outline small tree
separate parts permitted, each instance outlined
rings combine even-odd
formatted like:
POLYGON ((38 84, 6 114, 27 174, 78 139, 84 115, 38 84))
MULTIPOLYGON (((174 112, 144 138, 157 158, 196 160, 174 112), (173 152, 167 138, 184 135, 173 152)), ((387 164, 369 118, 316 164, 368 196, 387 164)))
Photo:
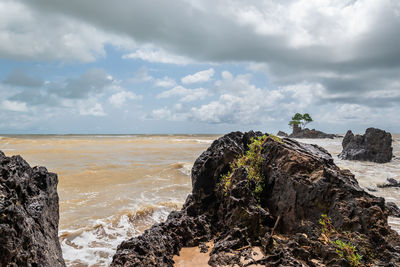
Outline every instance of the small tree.
POLYGON ((303 114, 302 127, 303 128, 309 123, 313 121, 313 120, 309 114, 308 113, 304 113, 306 114, 303 114))
POLYGON ((304 129, 307 124, 313 121, 313 120, 309 114, 308 113, 304 113, 303 115, 299 113, 296 113, 292 118, 290 122, 289 121, 289 126, 293 127, 292 128, 296 126, 294 125, 300 126, 300 128, 304 129))

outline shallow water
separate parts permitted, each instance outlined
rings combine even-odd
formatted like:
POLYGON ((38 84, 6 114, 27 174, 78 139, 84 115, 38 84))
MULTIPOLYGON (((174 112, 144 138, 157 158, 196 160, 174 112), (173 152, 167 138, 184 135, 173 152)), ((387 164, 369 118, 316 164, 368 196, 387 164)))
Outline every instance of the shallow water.
MULTIPOLYGON (((170 211, 180 208, 191 189, 190 170, 194 160, 219 136, 207 135, 171 135, 167 136, 143 135, 102 136, 70 135, 64 136, 42 135, 33 135, 29 136, 0 136, 0 149, 8 156, 19 154, 33 166, 38 165, 46 166, 49 171, 55 172, 59 175, 60 217, 60 238, 64 257, 68 266, 108 266, 118 244, 128 238, 141 233, 156 222, 164 221, 170 211)), ((336 155, 341 151, 341 138, 300 140, 307 143, 315 143, 327 149, 341 168, 348 168, 353 172, 362 187, 377 189, 375 184, 384 182, 388 177, 400 179, 400 135, 395 135, 393 144, 395 157, 390 163, 382 164, 339 160, 336 155)), ((400 205, 400 190, 393 188, 381 189, 371 193, 383 197, 400 205)), ((392 218, 389 222, 396 230, 400 230, 400 221, 392 218)))
POLYGON ((41 165, 58 174, 59 182, 58 190, 60 199, 60 238, 64 257, 68 266, 105 266, 109 264, 118 244, 128 238, 141 233, 152 224, 165 220, 170 211, 180 208, 191 189, 190 170, 195 159, 206 149, 217 136, 142 136, 126 135, 128 136, 33 136, 3 137, 0 141, 0 149, 8 156, 19 154, 32 165, 41 165))

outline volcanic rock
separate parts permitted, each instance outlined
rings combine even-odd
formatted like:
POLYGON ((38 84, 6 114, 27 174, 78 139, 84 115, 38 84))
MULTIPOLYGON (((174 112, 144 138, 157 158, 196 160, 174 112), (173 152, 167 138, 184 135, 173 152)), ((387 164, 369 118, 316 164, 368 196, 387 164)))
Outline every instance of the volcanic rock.
POLYGON ((400 181, 397 180, 393 178, 387 178, 387 182, 382 184, 377 184, 377 187, 381 188, 396 187, 400 187, 400 181))
POLYGON ((329 134, 313 129, 311 130, 307 128, 303 129, 300 129, 298 126, 297 130, 293 129, 293 133, 289 135, 289 138, 297 138, 302 139, 300 138, 307 139, 318 139, 327 138, 332 139, 337 136, 334 134, 329 134))
POLYGON ((58 179, 56 174, 50 173, 43 167, 37 167, 31 168, 28 163, 20 156, 6 157, 0 150, 0 266, 65 266, 58 237, 59 210, 57 189, 58 179))
POLYGON ((243 266, 258 264, 265 266, 348 266, 355 265, 345 256, 341 255, 336 243, 351 244, 359 256, 358 261, 359 266, 400 266, 400 236, 389 227, 387 220, 389 211, 384 199, 369 194, 362 189, 350 171, 341 169, 335 165, 331 156, 325 149, 315 145, 304 144, 290 139, 280 139, 268 135, 264 137, 259 153, 259 174, 252 173, 250 169, 237 163, 242 155, 249 155, 249 144, 257 137, 263 136, 260 132, 233 132, 218 139, 196 160, 192 169, 192 178, 193 190, 180 211, 172 212, 164 223, 154 225, 142 235, 125 241, 119 245, 111 266, 173 266, 173 254, 179 254, 181 247, 196 246, 209 241, 214 243, 210 255, 209 265, 214 266, 230 265, 243 266), (255 250, 263 252, 256 258, 252 256, 255 250), (326 220, 325 226, 321 225, 321 219, 326 220), (261 177, 260 181, 253 176, 261 177))
POLYGON ((277 136, 284 137, 288 137, 288 134, 286 132, 280 131, 277 133, 277 136))
POLYGON ((373 128, 368 128, 364 135, 354 135, 351 130, 347 132, 342 142, 343 151, 338 155, 342 159, 351 160, 370 161, 378 163, 383 163, 390 162, 393 156, 392 139, 391 134, 385 131, 379 129, 373 128))

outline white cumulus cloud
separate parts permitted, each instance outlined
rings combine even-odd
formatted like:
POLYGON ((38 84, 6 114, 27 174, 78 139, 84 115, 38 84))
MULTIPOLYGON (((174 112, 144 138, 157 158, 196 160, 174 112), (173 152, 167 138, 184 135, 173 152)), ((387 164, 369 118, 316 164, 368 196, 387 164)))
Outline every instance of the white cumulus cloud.
POLYGON ((214 74, 215 72, 213 68, 209 68, 211 69, 203 70, 191 75, 188 75, 182 78, 181 81, 184 84, 189 84, 202 82, 206 82, 210 80, 214 74))
POLYGON ((122 91, 112 95, 109 97, 109 101, 113 106, 118 107, 122 106, 126 101, 131 100, 139 99, 142 97, 137 95, 132 92, 126 91, 122 91))
POLYGON ((155 82, 155 86, 162 87, 171 87, 176 85, 176 81, 173 79, 167 76, 166 76, 161 79, 157 79, 155 82))
POLYGON ((84 103, 79 107, 79 113, 80 115, 93 116, 105 116, 106 114, 103 109, 102 105, 100 103, 96 103, 93 105, 91 105, 91 106, 84 103))
POLYGON ((157 95, 157 98, 168 98, 176 96, 180 97, 179 101, 184 102, 190 102, 203 99, 210 95, 209 91, 208 90, 203 88, 189 89, 179 85, 169 90, 163 92, 157 95))

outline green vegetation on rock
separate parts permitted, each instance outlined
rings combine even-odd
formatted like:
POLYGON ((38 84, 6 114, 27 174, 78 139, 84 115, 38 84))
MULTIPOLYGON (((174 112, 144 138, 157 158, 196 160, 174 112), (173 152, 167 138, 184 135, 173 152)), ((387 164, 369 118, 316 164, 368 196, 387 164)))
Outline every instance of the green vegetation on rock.
POLYGON ((349 241, 344 241, 339 238, 345 235, 337 231, 332 224, 331 218, 326 215, 327 214, 322 214, 319 222, 322 227, 321 239, 325 244, 329 244, 334 247, 336 252, 340 258, 346 259, 351 266, 359 266, 361 262, 362 256, 356 252, 356 247, 349 241))
POLYGON ((256 185, 252 192, 255 199, 260 203, 260 195, 264 188, 264 184, 263 179, 261 175, 261 165, 263 161, 261 154, 262 148, 264 143, 269 139, 270 139, 276 142, 284 142, 279 137, 272 135, 265 135, 255 138, 251 138, 251 142, 248 146, 248 151, 244 154, 240 156, 231 163, 229 172, 221 176, 220 184, 224 185, 224 191, 226 195, 230 185, 233 172, 237 169, 243 167, 246 171, 248 175, 248 186, 252 182, 256 185))

